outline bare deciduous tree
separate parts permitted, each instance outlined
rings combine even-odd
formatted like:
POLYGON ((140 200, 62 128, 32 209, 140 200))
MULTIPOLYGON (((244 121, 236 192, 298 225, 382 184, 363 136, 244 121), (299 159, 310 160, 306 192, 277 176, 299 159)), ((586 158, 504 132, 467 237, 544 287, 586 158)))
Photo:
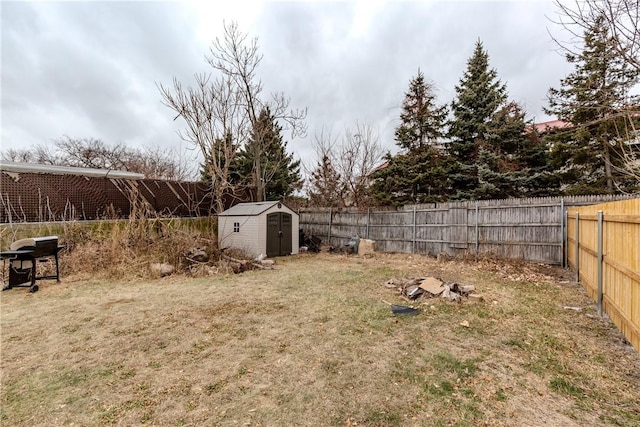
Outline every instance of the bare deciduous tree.
MULTIPOLYGON (((624 58, 626 62, 640 71, 640 29, 640 2, 636 0, 578 0, 567 2, 556 0, 555 3, 559 11, 559 17, 556 23, 560 24, 573 35, 576 39, 581 40, 585 30, 592 28, 597 20, 603 18, 605 22, 609 32, 616 41, 615 48, 619 55, 624 58)), ((565 49, 567 44, 560 44, 565 49)))
MULTIPOLYGON (((222 38, 216 38, 210 50, 210 56, 206 58, 210 66, 219 72, 231 82, 239 98, 239 106, 247 121, 253 131, 252 138, 248 138, 246 133, 237 141, 241 144, 245 144, 249 151, 253 153, 253 168, 251 180, 256 189, 256 196, 258 201, 262 201, 265 192, 264 188, 274 173, 265 173, 266 161, 264 154, 266 149, 265 135, 260 133, 269 131, 260 125, 260 113, 266 109, 270 111, 272 117, 282 125, 283 129, 291 131, 291 138, 304 135, 307 130, 303 121, 306 116, 306 109, 289 109, 290 99, 282 93, 272 93, 269 99, 263 99, 263 85, 256 72, 263 56, 259 52, 257 37, 249 39, 247 35, 240 31, 237 23, 224 24, 224 34, 222 38)), ((271 169, 275 166, 270 164, 271 169)))
POLYGON ((289 110, 289 99, 282 94, 273 94, 268 102, 262 98, 263 86, 257 75, 257 69, 262 59, 256 38, 251 39, 239 30, 238 24, 224 24, 224 36, 215 39, 206 60, 215 72, 215 79, 211 74, 195 76, 196 87, 186 87, 174 77, 172 89, 158 84, 165 105, 177 113, 175 119, 182 118, 188 127, 179 135, 182 139, 194 145, 203 155, 205 172, 211 180, 211 189, 218 213, 224 209, 223 195, 233 195, 238 187, 230 182, 231 168, 241 146, 249 147, 254 154, 254 162, 252 174, 258 200, 262 200, 266 183, 263 171, 265 145, 259 131, 260 112, 269 107, 273 116, 296 136, 304 133, 304 125, 302 121, 306 115, 306 110, 289 110))
MULTIPOLYGON (((640 2, 636 0, 574 0, 570 2, 555 0, 560 15, 555 22, 567 30, 580 45, 584 43, 585 34, 602 22, 612 39, 612 46, 616 53, 628 66, 640 73, 640 6, 640 2)), ((616 130, 617 136, 611 143, 618 142, 616 149, 620 151, 624 160, 622 168, 614 166, 618 170, 636 181, 640 186, 640 144, 637 126, 640 115, 637 96, 627 100, 628 106, 605 118, 610 120, 614 116, 624 116, 624 125, 616 130)), ((561 42, 554 38, 557 44, 565 51, 574 56, 578 55, 569 44, 561 42)))
POLYGON ((33 163, 49 165, 62 165, 62 161, 59 156, 51 147, 42 145, 37 145, 33 147, 18 149, 7 149, 1 153, 2 160, 10 162, 29 163, 33 163))
POLYGON ((619 168, 619 172, 637 184, 636 188, 640 187, 640 129, 638 129, 638 117, 640 110, 633 113, 628 113, 621 127, 616 130, 619 136, 616 147, 619 147, 620 153, 623 159, 622 167, 619 168))
POLYGON ((99 139, 93 138, 72 138, 68 136, 63 136, 49 145, 38 145, 23 149, 10 149, 2 152, 2 159, 6 161, 77 167, 117 170, 124 170, 144 174, 146 178, 159 179, 182 180, 193 179, 193 168, 180 156, 172 150, 158 147, 134 148, 121 144, 110 145, 99 139))
POLYGON ((185 131, 179 131, 179 136, 199 149, 205 161, 204 168, 210 179, 211 189, 216 212, 222 212, 224 208, 224 195, 233 194, 235 189, 229 182, 230 167, 238 151, 238 141, 246 137, 248 130, 246 116, 241 113, 241 95, 231 76, 222 76, 213 81, 211 75, 200 74, 195 76, 196 83, 195 87, 186 87, 174 77, 172 89, 158 84, 165 105, 177 113, 176 119, 181 117, 187 126, 185 131))
POLYGON ((125 162, 128 155, 128 148, 123 144, 116 144, 110 147, 103 140, 92 138, 71 138, 67 136, 63 136, 54 142, 59 151, 64 153, 65 161, 66 165, 70 166, 102 169, 125 170, 125 162))
POLYGON ((343 141, 338 151, 337 171, 341 174, 346 187, 348 196, 347 205, 360 207, 370 205, 372 201, 371 195, 369 191, 370 177, 375 168, 379 166, 384 152, 377 133, 371 125, 356 122, 355 128, 345 130, 343 141))
POLYGON ((357 122, 352 129, 346 128, 341 139, 333 138, 330 131, 323 130, 320 134, 315 136, 313 144, 319 162, 312 174, 308 193, 310 197, 315 194, 325 194, 322 198, 314 197, 319 201, 323 201, 333 203, 329 206, 352 206, 363 207, 368 206, 373 202, 369 190, 371 173, 380 165, 384 151, 379 139, 378 134, 371 125, 357 122), (338 193, 334 197, 329 193, 334 192, 338 193), (318 177, 324 178, 320 181, 318 177))
POLYGON ((182 154, 168 148, 162 148, 157 147, 146 147, 139 149, 130 149, 130 154, 126 158, 125 165, 125 169, 129 171, 144 174, 146 178, 172 180, 179 181, 196 180, 195 176, 197 172, 195 166, 195 159, 190 159, 182 154))

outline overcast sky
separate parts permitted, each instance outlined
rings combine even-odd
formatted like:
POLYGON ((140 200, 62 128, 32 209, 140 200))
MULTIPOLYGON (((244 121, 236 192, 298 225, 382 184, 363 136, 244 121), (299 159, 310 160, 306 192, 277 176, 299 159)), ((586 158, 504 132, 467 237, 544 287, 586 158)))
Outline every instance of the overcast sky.
POLYGON ((336 134, 358 121, 372 124, 379 132, 383 145, 394 151, 393 130, 397 126, 400 107, 409 82, 419 67, 436 88, 440 103, 450 103, 477 40, 481 40, 501 80, 507 84, 509 96, 525 108, 529 118, 542 121, 550 119, 542 112, 548 88, 556 85, 571 69, 557 49, 548 32, 562 38, 562 31, 548 19, 557 15, 552 1, 465 2, 447 1, 371 1, 330 2, 322 1, 256 2, 227 0, 196 2, 1 2, 1 150, 46 144, 64 135, 74 138, 90 137, 139 147, 156 145, 184 152, 188 145, 180 140, 175 132, 183 125, 162 102, 156 83, 170 84, 174 75, 185 84, 193 84, 193 74, 209 71, 204 58, 214 38, 222 33, 223 20, 236 20, 242 31, 258 38, 264 58, 259 73, 267 91, 282 91, 291 98, 291 107, 308 107, 308 137, 289 141, 289 150, 308 164, 314 155, 310 147, 313 136, 324 127, 336 134))

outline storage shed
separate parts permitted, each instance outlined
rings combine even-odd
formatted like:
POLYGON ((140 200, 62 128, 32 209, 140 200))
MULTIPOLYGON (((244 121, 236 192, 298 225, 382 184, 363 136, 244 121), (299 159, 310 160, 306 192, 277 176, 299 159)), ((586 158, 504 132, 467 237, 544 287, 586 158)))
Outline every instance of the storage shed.
POLYGON ((299 249, 299 215, 279 201, 267 201, 269 202, 240 203, 219 214, 218 221, 218 242, 220 248, 235 248, 243 250, 248 255, 257 257, 262 254, 271 257, 297 254, 299 249))

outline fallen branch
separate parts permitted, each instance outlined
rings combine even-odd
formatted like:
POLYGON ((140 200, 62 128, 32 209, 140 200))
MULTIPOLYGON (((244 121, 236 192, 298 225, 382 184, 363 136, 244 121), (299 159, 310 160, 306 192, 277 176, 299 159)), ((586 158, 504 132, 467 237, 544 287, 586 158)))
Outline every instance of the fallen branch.
POLYGON ((252 261, 236 259, 231 257, 224 254, 221 254, 222 258, 229 261, 237 263, 244 266, 245 265, 249 264, 263 270, 268 269, 270 270, 274 268, 270 267, 265 266, 252 261))
POLYGON ((243 264, 247 263, 250 261, 237 259, 224 254, 221 254, 222 258, 236 263, 243 264))
POLYGON ((186 259, 194 264, 204 265, 209 264, 209 261, 198 261, 194 259, 187 256, 185 256, 185 260, 186 259))

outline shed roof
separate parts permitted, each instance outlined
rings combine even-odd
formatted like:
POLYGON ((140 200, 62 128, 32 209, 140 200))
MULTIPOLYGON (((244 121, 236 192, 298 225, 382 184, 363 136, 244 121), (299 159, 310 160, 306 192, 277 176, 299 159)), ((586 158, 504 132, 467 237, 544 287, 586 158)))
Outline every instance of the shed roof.
POLYGON ((255 216, 259 215, 273 206, 282 202, 276 201, 269 201, 265 202, 240 203, 226 210, 219 215, 221 216, 255 216))

